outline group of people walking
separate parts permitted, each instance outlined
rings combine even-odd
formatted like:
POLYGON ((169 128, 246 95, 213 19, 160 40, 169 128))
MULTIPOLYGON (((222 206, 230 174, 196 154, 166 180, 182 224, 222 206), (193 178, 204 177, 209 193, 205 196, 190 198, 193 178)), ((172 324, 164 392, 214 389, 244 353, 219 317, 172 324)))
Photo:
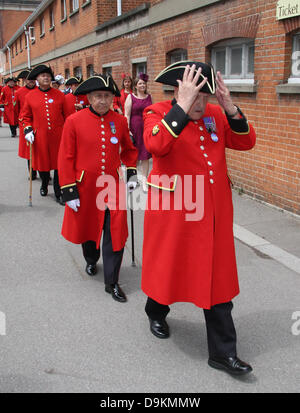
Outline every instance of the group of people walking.
POLYGON ((240 109, 234 104, 220 73, 215 74, 211 65, 201 62, 186 61, 173 63, 160 73, 154 81, 174 86, 174 99, 153 104, 147 89, 148 75, 142 74, 133 83, 129 74, 123 74, 122 92, 110 75, 95 75, 82 82, 75 78, 68 81, 73 90, 70 98, 50 86, 54 76, 49 66, 39 65, 27 74, 27 81, 37 81, 39 86, 26 84, 27 91, 20 95, 20 137, 32 146, 33 168, 39 171, 42 181, 40 190, 42 197, 48 194, 49 170, 54 170, 54 189, 57 202, 66 204, 62 228, 64 239, 80 245, 86 262, 86 273, 95 276, 102 247, 105 290, 118 302, 127 302, 126 295, 119 285, 119 274, 125 245, 128 235, 126 210, 123 206, 125 195, 137 187, 137 162, 141 162, 143 191, 148 191, 148 201, 145 213, 141 288, 147 297, 145 311, 149 320, 151 333, 161 340, 171 336, 166 318, 174 302, 190 302, 204 310, 207 332, 209 365, 237 376, 252 372, 252 367, 237 357, 235 326, 232 317, 232 300, 239 292, 233 233, 233 216, 230 181, 227 174, 225 149, 250 150, 255 144, 255 132, 240 109), (197 214, 186 205, 185 198, 187 192, 202 205, 202 214, 197 214), (208 98, 214 94, 219 105, 208 104, 208 98), (164 197, 167 192, 170 208, 165 208, 164 197), (152 156, 153 167, 149 175, 149 160, 152 156), (122 165, 126 167, 126 177, 122 173, 122 165))

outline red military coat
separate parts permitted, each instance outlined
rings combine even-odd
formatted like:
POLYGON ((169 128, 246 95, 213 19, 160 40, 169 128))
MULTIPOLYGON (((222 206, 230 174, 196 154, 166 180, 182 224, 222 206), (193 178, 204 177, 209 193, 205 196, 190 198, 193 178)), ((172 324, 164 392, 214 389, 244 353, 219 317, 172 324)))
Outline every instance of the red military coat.
POLYGON ((103 179, 112 179, 116 190, 111 192, 107 206, 110 210, 111 218, 111 232, 113 251, 120 251, 124 246, 128 235, 126 206, 124 205, 125 197, 125 184, 121 179, 119 173, 121 162, 128 168, 135 168, 137 160, 137 151, 130 140, 127 122, 124 117, 110 110, 103 116, 98 115, 90 109, 86 108, 68 117, 65 124, 58 159, 58 165, 59 179, 64 198, 69 199, 64 196, 69 191, 70 199, 80 198, 80 206, 77 213, 66 205, 62 229, 62 234, 68 241, 79 244, 93 239, 99 247, 101 238, 105 212, 105 208, 97 203, 100 191, 104 189, 103 179), (121 200, 119 196, 120 186, 121 190, 121 200), (103 182, 99 182, 98 177, 103 182))
MULTIPOLYGON (((1 96, 3 87, 4 86, 0 85, 0 105, 1 103, 1 96)), ((0 111, 0 121, 1 123, 1 119, 3 115, 3 113, 4 112, 0 111)))
POLYGON ((29 159, 30 156, 29 151, 29 145, 24 136, 24 131, 23 118, 20 117, 20 114, 25 102, 25 98, 27 94, 36 88, 31 89, 25 86, 17 90, 15 94, 14 103, 15 110, 16 114, 19 124, 19 146, 18 153, 19 157, 27 159, 29 159))
POLYGON ((4 104, 4 116, 3 118, 5 123, 7 123, 10 125, 17 125, 18 121, 17 116, 14 109, 14 103, 13 105, 14 98, 16 91, 21 88, 17 85, 13 87, 12 88, 7 85, 2 88, 0 99, 0 104, 4 104))
POLYGON ((57 169, 57 157, 65 118, 67 111, 64 94, 59 90, 51 88, 44 92, 37 87, 25 97, 25 103, 20 116, 23 119, 24 129, 32 127, 35 135, 35 139, 32 146, 33 160, 33 169, 40 171, 49 171, 53 169, 57 169))
POLYGON ((202 308, 208 309, 214 305, 229 301, 239 293, 233 232, 233 212, 231 187, 227 172, 225 149, 249 150, 255 145, 255 132, 251 125, 247 126, 249 132, 241 134, 232 131, 226 118, 219 106, 208 104, 204 116, 198 121, 189 121, 177 138, 172 129, 172 125, 177 126, 176 119, 168 125, 163 119, 172 107, 171 102, 167 101, 152 105, 144 110, 144 140, 146 148, 153 155, 153 168, 149 177, 148 209, 145 213, 142 276, 142 289, 148 296, 162 304, 167 305, 176 302, 190 302, 202 308), (209 117, 214 120, 216 127, 216 139, 207 130, 203 119, 209 117), (167 194, 171 197, 169 210, 161 205, 157 209, 157 201, 162 202, 162 197, 167 194), (190 215, 193 210, 193 203, 197 202, 198 210, 194 208, 194 215, 190 215), (182 206, 180 210, 180 199, 182 206))
POLYGON ((67 108, 67 116, 77 111, 75 108, 75 104, 80 104, 86 106, 90 105, 89 104, 88 100, 86 96, 87 95, 82 95, 74 96, 73 93, 68 93, 70 94, 65 95, 66 104, 67 108))

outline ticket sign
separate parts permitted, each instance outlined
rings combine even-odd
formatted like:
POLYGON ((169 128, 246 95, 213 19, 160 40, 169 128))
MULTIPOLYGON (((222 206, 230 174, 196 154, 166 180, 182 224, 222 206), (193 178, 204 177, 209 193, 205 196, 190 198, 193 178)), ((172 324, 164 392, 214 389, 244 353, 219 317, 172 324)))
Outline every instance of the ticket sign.
POLYGON ((279 0, 277 4, 276 19, 279 20, 285 19, 298 16, 300 15, 300 0, 279 0))

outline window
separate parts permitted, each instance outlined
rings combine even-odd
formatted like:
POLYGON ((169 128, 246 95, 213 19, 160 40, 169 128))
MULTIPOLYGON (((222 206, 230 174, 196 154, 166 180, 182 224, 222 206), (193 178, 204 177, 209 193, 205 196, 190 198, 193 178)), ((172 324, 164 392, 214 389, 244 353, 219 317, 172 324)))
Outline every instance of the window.
POLYGON ((55 25, 54 16, 54 12, 52 7, 49 11, 49 20, 50 28, 53 28, 55 25))
POLYGON ((167 54, 167 65, 169 65, 179 61, 187 60, 188 59, 187 50, 185 49, 176 49, 168 53, 167 54))
POLYGON ((61 0, 61 20, 65 20, 67 17, 67 13, 66 0, 61 0))
POLYGON ((40 20, 40 36, 43 36, 45 33, 45 23, 44 18, 43 16, 40 20))
POLYGON ((211 60, 216 72, 219 70, 225 79, 254 79, 254 41, 247 39, 236 39, 234 40, 222 42, 212 48, 211 60))
POLYGON ((70 70, 71 69, 67 68, 65 70, 65 78, 66 80, 70 78, 70 70))
POLYGON ((94 75, 94 66, 91 64, 89 64, 86 69, 87 69, 87 77, 90 77, 94 75))
POLYGON ((112 76, 112 67, 110 66, 104 67, 103 65, 103 74, 112 76))
POLYGON ((139 63, 134 63, 132 66, 132 70, 133 78, 134 78, 138 77, 140 73, 147 73, 147 62, 137 62, 139 63))
POLYGON ((18 53, 18 45, 16 40, 15 47, 15 52, 17 56, 18 53))
POLYGON ((70 0, 70 13, 71 13, 78 10, 79 8, 79 0, 70 0))
POLYGON ((19 43, 20 51, 21 53, 23 49, 22 44, 22 36, 20 36, 19 43))
POLYGON ((82 76, 82 70, 80 66, 78 66, 74 68, 74 76, 78 78, 82 76))
POLYGON ((300 33, 296 33, 293 37, 292 44, 292 51, 291 74, 289 80, 288 78, 288 83, 299 83, 300 81, 300 33))

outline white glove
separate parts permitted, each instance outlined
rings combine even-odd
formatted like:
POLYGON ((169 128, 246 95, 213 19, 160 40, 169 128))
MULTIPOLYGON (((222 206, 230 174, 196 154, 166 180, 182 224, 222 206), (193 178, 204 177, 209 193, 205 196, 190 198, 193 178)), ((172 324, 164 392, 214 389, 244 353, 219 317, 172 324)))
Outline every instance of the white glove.
POLYGON ((25 135, 25 139, 30 143, 32 144, 34 141, 34 134, 31 130, 31 132, 29 132, 25 135))
POLYGON ((136 188, 137 186, 137 182, 135 181, 129 181, 127 184, 127 189, 129 193, 133 192, 136 188))
POLYGON ((70 208, 76 212, 77 212, 79 207, 80 207, 80 201, 78 198, 70 201, 67 201, 66 203, 68 206, 70 208))
POLYGON ((4 112, 4 108, 0 108, 0 111, 4 112))

